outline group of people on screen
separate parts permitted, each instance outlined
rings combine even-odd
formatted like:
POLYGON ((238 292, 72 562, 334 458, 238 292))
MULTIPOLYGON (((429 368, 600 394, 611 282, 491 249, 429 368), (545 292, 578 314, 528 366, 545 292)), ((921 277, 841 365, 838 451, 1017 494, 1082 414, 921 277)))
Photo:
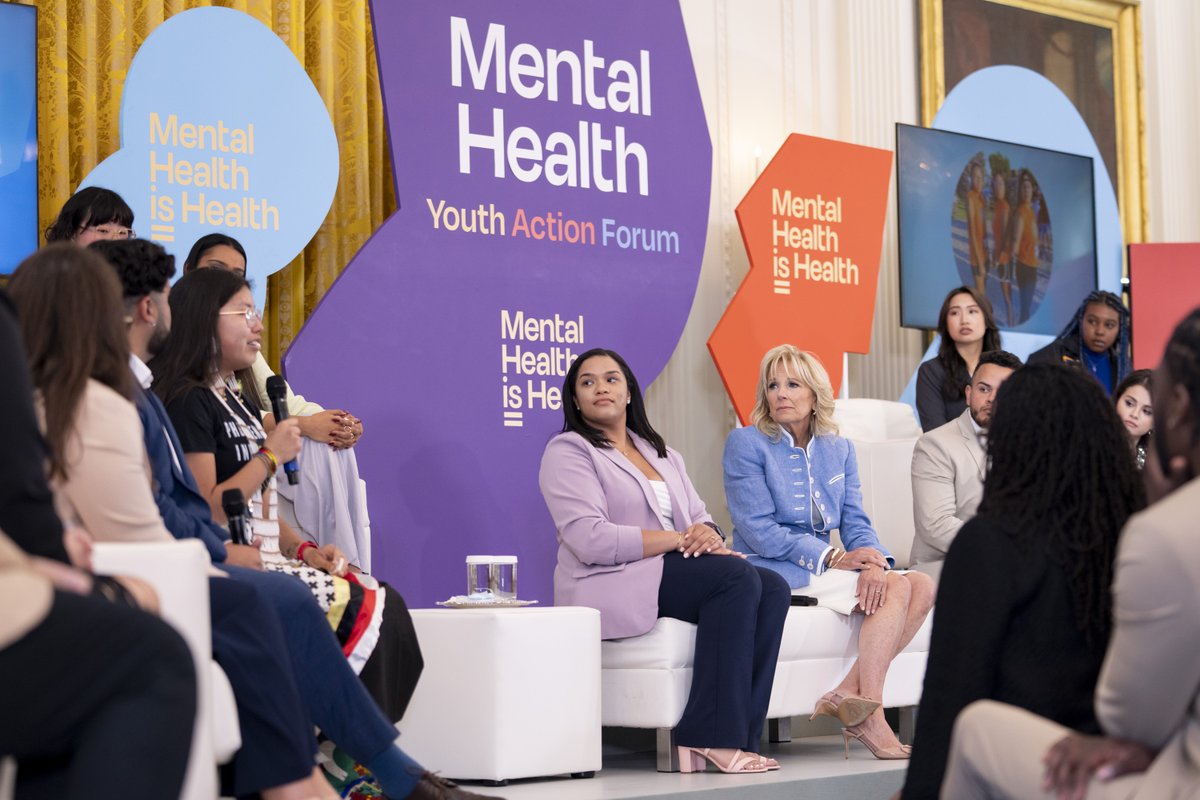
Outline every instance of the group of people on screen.
MULTIPOLYGON (((829 374, 814 354, 784 343, 763 354, 750 423, 729 433, 720 464, 733 531, 716 524, 679 454, 650 423, 638 379, 618 352, 597 347, 579 355, 564 378, 562 430, 546 444, 537 480, 557 533, 555 603, 597 608, 604 640, 640 636, 667 616, 697 625, 691 693, 674 734, 681 770, 763 774, 781 768, 761 744, 784 626, 795 594, 856 623, 856 660, 813 711, 840 722, 846 754, 855 740, 877 758, 910 760, 902 797, 1184 797, 1198 785, 1200 723, 1200 544, 1186 526, 1199 510, 1200 309, 1180 323, 1156 372, 1130 370, 1128 312, 1111 293, 1092 292, 1059 338, 1024 363, 1002 349, 991 307, 981 291, 964 285, 948 294, 939 317, 940 350, 918 376, 918 407, 924 433, 913 451, 913 568, 899 570, 866 513, 854 444, 839 434, 829 374), (925 623, 937 604, 915 741, 902 744, 882 713, 888 669, 925 623)), ((424 664, 401 594, 370 575, 370 544, 354 452, 364 423, 348 411, 318 407, 287 391, 288 418, 270 414, 260 314, 245 278, 246 251, 219 231, 192 246, 178 281, 173 256, 133 234, 133 213, 114 192, 87 188, 68 201, 42 249, 18 266, 0 303, 0 360, 11 379, 0 393, 10 451, 0 475, 0 683, 14 712, 0 716, 0 753, 18 757, 17 797, 166 798, 179 794, 195 715, 195 674, 181 637, 155 616, 155 592, 139 580, 92 575, 91 542, 200 540, 214 563, 209 584, 213 655, 235 690, 243 747, 221 774, 226 794, 282 799, 351 796, 369 783, 376 797, 480 797, 426 770, 398 747, 393 724, 403 715, 424 664), (232 490, 247 501, 250 537, 224 502, 232 490), (286 493, 275 475, 298 459, 305 479, 286 493)))
POLYGON ((1044 213, 1044 201, 1037 201, 1039 194, 1034 177, 1028 169, 1013 171, 996 169, 991 178, 992 199, 991 218, 987 219, 988 203, 985 197, 986 173, 981 156, 969 165, 970 179, 965 197, 968 260, 974 282, 973 288, 981 297, 986 295, 989 275, 994 275, 1000 285, 1003 299, 1006 325, 1018 325, 1029 318, 1037 285, 1039 265, 1039 213, 1044 213), (1013 308, 1013 283, 1019 289, 1018 306, 1013 308), (1010 202, 1010 197, 1016 202, 1015 209, 1010 202))

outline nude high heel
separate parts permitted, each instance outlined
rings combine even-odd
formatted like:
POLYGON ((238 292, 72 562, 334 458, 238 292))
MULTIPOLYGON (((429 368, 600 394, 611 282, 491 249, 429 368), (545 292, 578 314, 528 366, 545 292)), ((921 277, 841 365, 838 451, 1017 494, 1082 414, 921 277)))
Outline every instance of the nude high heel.
POLYGON ((697 748, 678 746, 677 749, 681 773, 705 772, 706 763, 711 763, 724 773, 762 773, 768 771, 768 766, 760 756, 746 753, 738 748, 727 762, 723 764, 713 751, 717 748, 697 748))
POLYGON ((897 747, 884 747, 870 739, 866 731, 856 731, 846 727, 842 732, 844 747, 844 756, 847 760, 849 756, 849 742, 851 738, 858 740, 870 751, 875 758, 882 760, 903 760, 911 758, 911 747, 907 745, 901 745, 897 747))
POLYGON ((853 727, 861 724, 876 710, 881 706, 880 702, 856 695, 843 695, 832 689, 819 699, 810 720, 814 720, 819 716, 827 716, 839 719, 844 726, 853 727))

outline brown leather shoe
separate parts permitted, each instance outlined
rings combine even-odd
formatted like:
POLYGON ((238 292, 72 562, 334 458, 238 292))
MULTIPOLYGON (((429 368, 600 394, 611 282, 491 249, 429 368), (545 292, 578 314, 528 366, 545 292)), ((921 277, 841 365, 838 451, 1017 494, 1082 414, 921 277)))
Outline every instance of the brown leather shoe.
POLYGON ((408 800, 503 800, 492 796, 482 795, 465 790, 453 782, 426 770, 422 776, 416 787, 408 796, 408 800))

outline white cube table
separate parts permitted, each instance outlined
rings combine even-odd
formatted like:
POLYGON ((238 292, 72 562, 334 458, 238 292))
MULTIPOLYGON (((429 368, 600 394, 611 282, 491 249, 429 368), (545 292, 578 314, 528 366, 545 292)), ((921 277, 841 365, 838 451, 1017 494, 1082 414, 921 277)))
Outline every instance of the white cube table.
POLYGON ((563 774, 586 778, 601 767, 601 728, 600 619, 598 610, 578 607, 529 607, 519 608, 415 609, 411 612, 426 665, 405 716, 399 723, 401 747, 428 769, 456 779, 504 782, 510 779, 563 774))

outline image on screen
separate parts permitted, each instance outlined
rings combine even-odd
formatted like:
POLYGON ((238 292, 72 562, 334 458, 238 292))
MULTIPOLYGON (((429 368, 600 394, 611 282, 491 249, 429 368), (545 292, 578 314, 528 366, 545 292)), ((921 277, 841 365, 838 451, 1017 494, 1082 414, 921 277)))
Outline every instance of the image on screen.
POLYGON ((945 294, 959 285, 973 286, 991 301, 997 325, 1003 330, 1056 335, 1070 319, 1083 297, 1097 286, 1093 173, 1092 158, 939 130, 897 124, 897 164, 902 326, 933 329, 945 294))
POLYGON ((7 274, 38 247, 36 107, 36 9, 32 6, 0 2, 0 220, 5 221, 0 227, 0 274, 7 274))

